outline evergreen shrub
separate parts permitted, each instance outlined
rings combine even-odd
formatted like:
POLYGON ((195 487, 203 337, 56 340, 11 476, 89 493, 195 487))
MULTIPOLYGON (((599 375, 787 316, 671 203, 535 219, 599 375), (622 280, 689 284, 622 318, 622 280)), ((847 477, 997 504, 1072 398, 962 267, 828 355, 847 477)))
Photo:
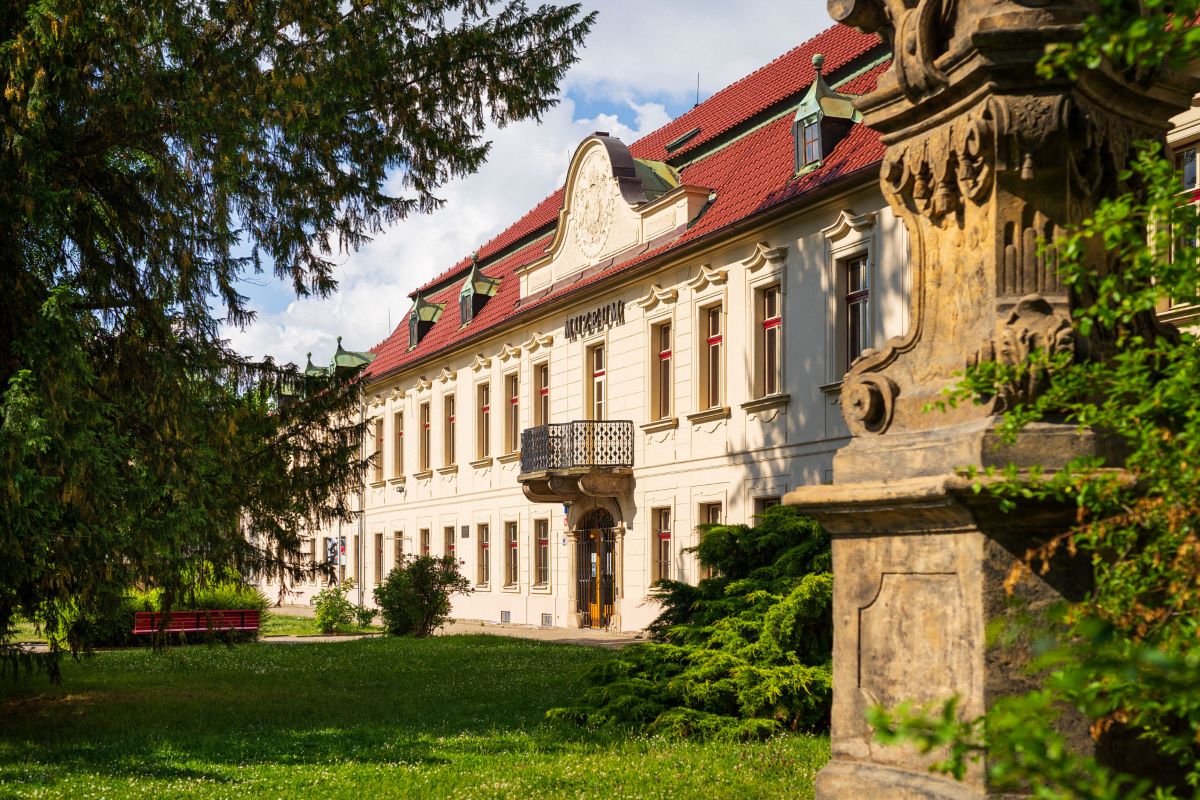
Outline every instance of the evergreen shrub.
POLYGON ((631 726, 645 733, 704 738, 761 739, 785 730, 827 730, 831 699, 832 633, 832 585, 830 544, 827 534, 812 520, 787 507, 776 506, 759 515, 756 525, 705 525, 696 551, 701 564, 713 573, 695 586, 677 581, 660 581, 654 594, 664 609, 648 630, 656 641, 631 645, 620 651, 619 657, 592 670, 586 677, 588 685, 576 706, 552 709, 547 715, 589 726, 631 726))

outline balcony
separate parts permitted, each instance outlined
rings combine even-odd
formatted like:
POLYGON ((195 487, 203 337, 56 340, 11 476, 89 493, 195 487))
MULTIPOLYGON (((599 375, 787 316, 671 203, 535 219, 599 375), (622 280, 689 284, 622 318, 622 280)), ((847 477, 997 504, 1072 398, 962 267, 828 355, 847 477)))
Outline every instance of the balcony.
POLYGON ((631 494, 633 485, 633 421, 574 421, 527 429, 522 432, 520 481, 527 497, 534 502, 565 502, 578 499, 583 496, 612 497, 631 494))

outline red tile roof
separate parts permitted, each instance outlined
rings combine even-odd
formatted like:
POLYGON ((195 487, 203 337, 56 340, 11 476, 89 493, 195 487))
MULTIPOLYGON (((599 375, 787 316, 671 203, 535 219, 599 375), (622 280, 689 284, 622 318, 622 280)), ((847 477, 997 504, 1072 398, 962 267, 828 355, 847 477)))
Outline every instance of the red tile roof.
MULTIPOLYGON (((796 178, 790 115, 785 115, 697 159, 681 171, 684 183, 714 189, 716 198, 693 226, 677 237, 651 250, 557 289, 545 296, 520 306, 518 269, 544 255, 547 240, 535 239, 484 268, 487 275, 501 279, 497 292, 466 327, 459 324, 457 281, 445 286, 425 299, 445 305, 440 319, 414 349, 409 350, 407 319, 386 340, 372 349, 377 356, 367 370, 368 377, 379 377, 428 358, 464 340, 592 284, 638 266, 652 258, 850 176, 874 169, 884 152, 877 133, 859 124, 828 154, 820 167, 796 178)), ((688 151, 789 97, 801 95, 813 78, 811 55, 819 51, 826 56, 826 74, 879 46, 878 40, 837 25, 719 93, 684 115, 629 147, 634 157, 660 159, 666 155, 661 146, 698 125, 703 132, 685 147, 688 151)), ((561 188, 480 249, 480 261, 486 260, 554 222, 563 201, 561 188)), ((856 95, 872 90, 885 62, 838 88, 856 95)), ((471 261, 466 259, 419 289, 422 293, 466 271, 471 261)))

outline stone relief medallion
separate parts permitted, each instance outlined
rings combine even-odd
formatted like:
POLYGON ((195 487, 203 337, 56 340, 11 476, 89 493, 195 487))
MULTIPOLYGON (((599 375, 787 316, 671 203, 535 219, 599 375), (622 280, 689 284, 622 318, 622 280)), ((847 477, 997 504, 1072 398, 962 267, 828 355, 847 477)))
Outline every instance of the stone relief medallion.
POLYGON ((614 194, 611 186, 612 178, 605 159, 598 148, 587 156, 578 172, 572 200, 572 216, 575 241, 580 251, 588 258, 593 258, 600 254, 607 240, 612 221, 614 194))

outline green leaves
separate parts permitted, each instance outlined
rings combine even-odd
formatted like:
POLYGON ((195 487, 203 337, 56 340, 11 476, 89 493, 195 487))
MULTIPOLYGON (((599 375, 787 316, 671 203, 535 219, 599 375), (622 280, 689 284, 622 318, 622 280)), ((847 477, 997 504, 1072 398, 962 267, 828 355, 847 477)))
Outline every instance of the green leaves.
POLYGON ((757 527, 705 525, 698 550, 701 563, 715 572, 697 585, 663 581, 656 595, 664 609, 650 629, 659 642, 631 645, 616 660, 591 672, 579 705, 551 711, 549 715, 592 726, 633 726, 646 733, 737 740, 764 738, 785 730, 825 730, 831 701, 832 605, 829 538, 815 522, 782 505, 760 514, 757 527))
MULTIPOLYGON (((110 610, 135 582, 161 587, 167 604, 195 587, 203 560, 230 565, 241 573, 305 579, 301 549, 304 535, 355 513, 362 468, 359 385, 346 373, 318 385, 289 365, 247 363, 218 338, 221 316, 238 325, 253 317, 237 289, 239 279, 268 270, 302 295, 335 291, 334 259, 398 218, 436 208, 439 186, 478 167, 487 153, 483 126, 538 116, 556 102, 554 95, 594 17, 572 5, 529 8, 522 2, 282 0, 195 3, 178 0, 18 0, 0 6, 0 356, 0 547, 17 556, 0 563, 0 632, 18 611, 55 628, 68 604, 110 610)), ((71 649, 87 648, 87 630, 81 626, 67 638, 71 649)))

